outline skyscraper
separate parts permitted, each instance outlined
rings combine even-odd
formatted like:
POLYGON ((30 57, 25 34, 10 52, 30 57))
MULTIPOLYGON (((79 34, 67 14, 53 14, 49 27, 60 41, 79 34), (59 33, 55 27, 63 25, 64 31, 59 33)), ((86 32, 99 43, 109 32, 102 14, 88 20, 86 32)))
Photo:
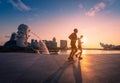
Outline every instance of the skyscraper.
POLYGON ((60 48, 63 49, 67 49, 67 40, 60 40, 60 48))

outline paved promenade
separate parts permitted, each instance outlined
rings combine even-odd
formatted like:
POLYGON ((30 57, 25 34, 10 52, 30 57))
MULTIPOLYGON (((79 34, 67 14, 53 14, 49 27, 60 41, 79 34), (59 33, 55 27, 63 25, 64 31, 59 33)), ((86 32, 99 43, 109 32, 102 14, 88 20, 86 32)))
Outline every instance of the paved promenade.
POLYGON ((74 57, 75 61, 73 62, 67 62, 67 59, 68 55, 44 55, 25 53, 0 53, 0 83, 120 83, 120 54, 107 54, 102 55, 98 54, 91 55, 93 54, 87 55, 83 55, 83 59, 81 60, 80 61, 75 58, 74 57))

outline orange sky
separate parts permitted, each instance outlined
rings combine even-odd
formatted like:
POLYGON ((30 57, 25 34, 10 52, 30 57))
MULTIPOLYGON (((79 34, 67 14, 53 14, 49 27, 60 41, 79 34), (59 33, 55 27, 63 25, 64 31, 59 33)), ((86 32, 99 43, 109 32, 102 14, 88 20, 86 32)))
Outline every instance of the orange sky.
POLYGON ((75 14, 75 15, 70 16, 56 17, 47 21, 41 23, 39 20, 33 25, 31 25, 31 27, 35 26, 34 27, 33 29, 32 27, 32 31, 39 35, 42 39, 46 39, 50 40, 54 37, 56 37, 57 41, 59 42, 60 39, 63 39, 68 40, 68 45, 70 41, 68 38, 68 36, 72 33, 74 28, 78 28, 79 32, 78 33, 78 38, 81 34, 84 35, 84 39, 87 41, 83 44, 85 48, 86 47, 93 48, 98 48, 100 47, 99 43, 101 42, 106 43, 116 44, 114 45, 120 44, 119 42, 120 40, 119 34, 120 28, 120 19, 118 19, 119 17, 113 18, 112 16, 111 18, 103 16, 92 17, 84 16, 80 16, 75 14), (42 30, 41 28, 42 26, 42 30))

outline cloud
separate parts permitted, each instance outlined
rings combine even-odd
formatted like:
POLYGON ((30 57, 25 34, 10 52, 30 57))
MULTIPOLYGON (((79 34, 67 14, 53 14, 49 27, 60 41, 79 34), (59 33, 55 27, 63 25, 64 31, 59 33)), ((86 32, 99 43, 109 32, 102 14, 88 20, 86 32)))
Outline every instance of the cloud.
POLYGON ((23 3, 22 0, 17 0, 16 2, 13 0, 9 0, 9 3, 11 3, 13 7, 17 8, 18 10, 23 11, 23 10, 27 11, 31 10, 31 8, 23 3))
POLYGON ((101 2, 97 4, 86 13, 87 16, 95 16, 95 15, 106 7, 106 4, 103 2, 101 2))

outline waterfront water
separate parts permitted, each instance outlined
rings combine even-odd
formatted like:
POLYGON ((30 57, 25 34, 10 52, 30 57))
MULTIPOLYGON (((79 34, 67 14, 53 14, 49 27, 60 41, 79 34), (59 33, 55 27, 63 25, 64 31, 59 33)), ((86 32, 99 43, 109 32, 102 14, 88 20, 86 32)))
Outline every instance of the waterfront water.
MULTIPOLYGON (((120 54, 120 50, 83 50, 83 54, 120 54)), ((57 53, 60 54, 70 54, 70 50, 65 50, 61 51, 61 50, 57 53)))

